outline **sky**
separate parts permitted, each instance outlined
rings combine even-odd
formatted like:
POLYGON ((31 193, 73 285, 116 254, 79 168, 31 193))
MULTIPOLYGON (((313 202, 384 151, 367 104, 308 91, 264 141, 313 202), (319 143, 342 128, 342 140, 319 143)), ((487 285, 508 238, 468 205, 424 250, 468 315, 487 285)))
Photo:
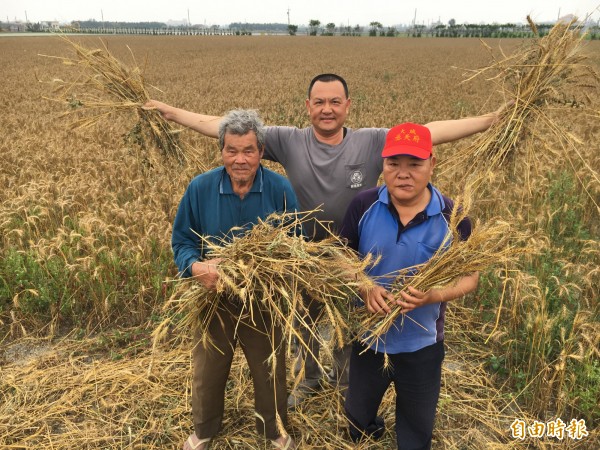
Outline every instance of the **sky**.
POLYGON ((589 15, 594 22, 600 21, 600 0, 415 0, 282 0, 220 0, 216 1, 198 0, 0 0, 0 21, 17 20, 24 22, 58 21, 67 23, 73 20, 85 20, 135 22, 154 21, 161 22, 189 20, 192 24, 225 25, 233 22, 264 23, 288 23, 288 9, 290 24, 307 25, 312 18, 324 24, 332 22, 338 25, 367 25, 375 20, 387 26, 413 23, 415 16, 417 24, 427 25, 439 21, 444 24, 453 19, 458 23, 524 23, 528 14, 537 23, 555 21, 558 17, 573 14, 582 19, 589 15))

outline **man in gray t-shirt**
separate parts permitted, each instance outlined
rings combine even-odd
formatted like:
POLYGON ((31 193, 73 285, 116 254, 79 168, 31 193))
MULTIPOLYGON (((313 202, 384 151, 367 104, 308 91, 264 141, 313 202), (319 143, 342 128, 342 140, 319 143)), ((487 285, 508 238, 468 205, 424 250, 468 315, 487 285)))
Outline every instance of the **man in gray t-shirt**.
MULTIPOLYGON (((321 210, 315 217, 334 232, 338 231, 347 207, 354 196, 360 191, 376 186, 382 167, 381 153, 388 130, 383 128, 363 128, 354 130, 343 126, 351 105, 347 84, 343 78, 334 74, 321 74, 312 79, 308 91, 308 97, 305 102, 312 126, 303 129, 277 126, 267 127, 266 147, 263 158, 278 162, 283 166, 298 198, 300 208, 305 211, 321 210)), ((488 129, 497 117, 497 112, 474 117, 432 122, 424 125, 430 129, 433 145, 453 141, 488 129)), ((319 346, 309 338, 310 332, 304 329, 305 342, 310 342, 311 352, 301 351, 296 366, 298 371, 304 359, 305 379, 288 397, 288 406, 295 407, 312 391, 318 389, 322 373, 319 363, 319 346)), ((151 99, 144 107, 157 109, 164 118, 193 129, 207 136, 216 138, 221 117, 199 114, 173 107, 151 99)), ((350 346, 334 351, 334 367, 328 378, 343 391, 347 385, 348 379, 347 371, 350 346)), ((314 230, 307 229, 308 235, 318 239, 323 238, 324 230, 317 226, 314 230)), ((311 311, 313 319, 319 311, 311 311)))
MULTIPOLYGON (((382 158, 377 156, 383 146, 387 129, 371 128, 354 130, 346 128, 343 140, 339 145, 329 145, 318 140, 312 127, 301 129, 290 127, 267 127, 266 147, 264 158, 278 162, 285 168, 288 177, 298 197, 301 209, 305 211, 317 211, 313 215, 319 222, 331 227, 332 231, 337 232, 350 202, 359 191, 376 186, 382 167, 382 158)), ((313 229, 306 229, 307 235, 319 240, 326 236, 323 228, 317 227, 313 229)))

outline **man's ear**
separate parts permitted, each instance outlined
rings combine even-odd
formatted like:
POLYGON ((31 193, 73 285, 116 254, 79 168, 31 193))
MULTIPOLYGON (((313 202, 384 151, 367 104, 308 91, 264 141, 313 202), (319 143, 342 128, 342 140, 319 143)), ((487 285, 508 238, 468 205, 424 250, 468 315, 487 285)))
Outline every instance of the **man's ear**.
POLYGON ((435 155, 432 155, 431 158, 431 171, 433 174, 433 169, 434 169, 437 162, 437 159, 435 155))

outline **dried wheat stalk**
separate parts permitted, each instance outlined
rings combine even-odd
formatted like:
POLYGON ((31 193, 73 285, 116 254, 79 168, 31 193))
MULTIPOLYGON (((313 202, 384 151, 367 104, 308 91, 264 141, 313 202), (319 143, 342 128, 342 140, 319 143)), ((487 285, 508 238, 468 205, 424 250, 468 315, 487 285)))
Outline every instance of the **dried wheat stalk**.
MULTIPOLYGON (((200 328, 203 344, 207 345, 211 341, 206 327, 214 315, 220 295, 232 295, 237 297, 246 311, 252 314, 253 306, 259 304, 270 312, 275 323, 283 328, 289 344, 294 337, 300 344, 308 348, 298 330, 303 326, 312 329, 305 316, 309 299, 323 303, 323 314, 319 321, 331 325, 333 346, 339 347, 348 341, 353 321, 351 303, 359 288, 372 282, 363 271, 372 260, 360 261, 355 253, 344 245, 333 235, 316 243, 297 234, 304 221, 311 220, 310 215, 286 214, 274 214, 261 221, 250 230, 231 239, 220 239, 215 242, 201 236, 203 244, 208 250, 208 257, 221 259, 218 268, 220 280, 216 291, 209 291, 193 280, 181 280, 182 287, 166 306, 169 316, 155 332, 155 339, 163 338, 174 317, 180 317, 179 324, 184 329, 200 328)), ((315 339, 321 339, 317 332, 313 329, 315 339)))
POLYGON ((66 103, 71 109, 62 116, 84 111, 88 113, 71 123, 73 128, 84 128, 93 125, 117 112, 135 112, 138 120, 136 124, 125 136, 127 140, 147 150, 147 140, 158 149, 162 158, 173 159, 180 163, 192 160, 195 165, 200 163, 180 142, 179 132, 157 112, 140 108, 150 99, 142 72, 135 62, 134 54, 129 50, 135 65, 131 68, 114 57, 108 49, 106 43, 102 42, 102 48, 89 49, 63 36, 59 37, 70 45, 76 54, 74 58, 40 55, 59 59, 66 65, 74 67, 79 72, 75 81, 68 83, 58 80, 52 80, 59 87, 54 91, 59 97, 44 97, 48 100, 66 103))
MULTIPOLYGON (((597 89, 600 78, 597 72, 587 63, 588 59, 582 52, 584 34, 574 18, 570 23, 557 23, 546 36, 535 38, 530 44, 511 55, 506 56, 487 67, 472 71, 466 82, 478 76, 485 76, 497 86, 508 103, 500 113, 498 119, 487 132, 481 134, 469 146, 457 149, 451 158, 439 165, 442 173, 462 173, 466 176, 496 175, 506 169, 508 161, 521 161, 530 164, 543 158, 570 159, 574 145, 581 142, 562 125, 554 121, 545 111, 552 105, 566 105, 573 108, 593 102, 586 93, 597 89), (542 153, 538 145, 521 145, 539 137, 541 128, 549 129, 557 141, 557 145, 547 146, 542 153)), ((593 177, 598 181, 598 174, 590 168, 593 177)), ((535 24, 528 18, 531 28, 536 32, 535 24)))

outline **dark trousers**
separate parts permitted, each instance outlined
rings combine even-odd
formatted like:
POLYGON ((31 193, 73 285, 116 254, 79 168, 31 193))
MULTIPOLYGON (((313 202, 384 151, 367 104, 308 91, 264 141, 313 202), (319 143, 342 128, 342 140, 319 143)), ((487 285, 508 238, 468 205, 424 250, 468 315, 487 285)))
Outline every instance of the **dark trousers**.
POLYGON ((394 354, 388 354, 389 366, 384 368, 384 354, 375 352, 359 344, 353 346, 350 362, 350 380, 345 402, 346 415, 349 421, 351 438, 355 442, 366 436, 378 439, 383 433, 384 429, 383 418, 376 416, 384 395, 390 384, 394 383, 396 394, 396 421, 395 428, 399 450, 413 450, 430 449, 436 410, 441 384, 441 367, 445 354, 443 341, 414 352, 394 354))
POLYGON ((251 373, 254 387, 255 409, 257 414, 256 425, 257 431, 269 439, 277 439, 281 434, 276 422, 278 414, 281 420, 281 424, 285 427, 287 420, 287 399, 285 345, 280 327, 273 326, 270 315, 266 312, 260 311, 259 306, 253 305, 252 318, 248 311, 242 312, 239 301, 223 298, 209 326, 212 343, 205 346, 199 342, 199 333, 195 335, 195 346, 193 350, 193 379, 192 406, 195 434, 200 439, 216 435, 221 427, 224 410, 225 389, 237 342, 242 348, 251 373), (275 349, 274 361, 271 355, 275 349), (273 373, 273 363, 276 369, 273 373))

